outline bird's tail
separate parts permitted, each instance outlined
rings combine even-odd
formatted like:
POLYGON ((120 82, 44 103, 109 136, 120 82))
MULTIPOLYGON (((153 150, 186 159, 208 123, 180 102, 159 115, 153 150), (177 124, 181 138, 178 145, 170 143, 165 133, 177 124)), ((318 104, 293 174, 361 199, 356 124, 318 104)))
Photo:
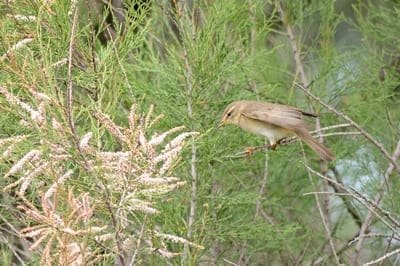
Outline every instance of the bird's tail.
POLYGON ((305 129, 301 129, 296 131, 296 133, 300 139, 301 139, 311 148, 324 160, 328 162, 334 161, 335 157, 335 156, 329 149, 312 137, 312 135, 305 129))

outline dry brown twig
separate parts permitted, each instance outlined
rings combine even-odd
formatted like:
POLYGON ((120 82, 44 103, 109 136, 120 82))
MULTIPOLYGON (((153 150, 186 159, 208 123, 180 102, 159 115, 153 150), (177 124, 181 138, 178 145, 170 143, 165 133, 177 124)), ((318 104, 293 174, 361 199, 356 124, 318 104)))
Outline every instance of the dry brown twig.
MULTIPOLYGON (((381 182, 380 186, 376 195, 375 194, 374 203, 375 205, 379 205, 383 198, 384 192, 384 188, 388 182, 391 175, 395 167, 392 163, 389 163, 389 164, 385 172, 383 180, 381 182)), ((359 254, 364 241, 364 237, 362 237, 367 231, 372 221, 373 214, 370 210, 368 212, 361 227, 358 235, 360 235, 359 241, 357 243, 356 248, 357 254, 354 259, 355 262, 358 258, 359 254)), ((392 160, 397 161, 400 157, 400 140, 399 140, 394 151, 392 156, 392 160)))
MULTIPOLYGON (((314 100, 350 124, 350 125, 358 130, 359 134, 365 137, 369 141, 390 161, 388 169, 390 172, 395 168, 400 174, 400 167, 396 158, 392 157, 386 149, 383 144, 378 141, 363 128, 349 117, 323 101, 312 93, 309 88, 310 84, 307 82, 307 78, 301 60, 299 48, 298 48, 293 30, 288 23, 280 1, 275 2, 279 13, 281 14, 282 20, 286 27, 288 36, 294 55, 297 71, 300 75, 301 84, 294 82, 294 84, 306 94, 309 98, 314 100)), ((386 173, 382 186, 375 199, 378 204, 373 207, 368 207, 371 205, 375 205, 371 203, 373 202, 365 203, 368 210, 367 216, 362 225, 359 233, 362 234, 368 229, 372 216, 372 212, 376 215, 375 210, 381 199, 383 194, 383 185, 387 182, 386 173)), ((353 262, 356 264, 360 249, 363 242, 363 237, 361 237, 356 247, 357 253, 353 262)), ((385 223, 385 220, 381 220, 384 218, 378 218, 385 223)), ((318 126, 318 119, 317 124, 318 126)))
MULTIPOLYGON (((290 24, 285 10, 283 9, 281 1, 277 0, 275 2, 275 6, 277 10, 280 15, 282 23, 286 29, 286 33, 289 39, 289 42, 293 52, 296 69, 296 74, 295 76, 299 75, 301 83, 307 88, 309 87, 310 83, 307 77, 304 65, 301 58, 300 48, 298 44, 297 45, 297 40, 292 27, 290 24)), ((324 196, 320 199, 316 194, 315 198, 317 202, 317 205, 325 231, 326 237, 327 239, 336 263, 338 266, 340 263, 337 254, 333 239, 331 234, 330 223, 329 196, 324 196), (320 202, 321 199, 322 204, 320 202)), ((327 171, 327 162, 321 160, 320 163, 321 172, 326 173, 327 171)), ((316 119, 316 127, 317 131, 321 130, 321 122, 319 116, 316 119)), ((322 180, 322 189, 327 192, 328 189, 328 183, 322 180)), ((319 134, 319 140, 322 144, 324 142, 324 138, 319 134)))
MULTIPOLYGON (((318 130, 311 131, 311 133, 316 133, 320 134, 317 136, 329 137, 336 136, 356 136, 361 134, 358 132, 337 132, 327 133, 321 134, 321 132, 328 130, 339 128, 347 127, 349 125, 347 124, 341 124, 337 125, 334 125, 322 128, 318 130)), ((296 137, 292 137, 288 138, 285 138, 278 144, 283 146, 291 144, 295 142, 300 141, 300 139, 296 137)), ((253 154, 254 153, 262 151, 268 150, 272 147, 268 144, 257 146, 251 148, 253 154)), ((227 158, 239 158, 246 157, 250 155, 248 151, 243 151, 236 153, 237 154, 227 156, 227 158)))
MULTIPOLYGON (((309 166, 303 163, 303 164, 306 168, 311 173, 336 185, 345 191, 351 196, 363 205, 371 212, 385 225, 392 230, 392 232, 396 234, 398 236, 400 236, 400 234, 395 227, 382 217, 387 216, 387 212, 385 211, 381 208, 376 205, 371 205, 371 200, 364 196, 359 193, 359 192, 352 188, 348 188, 342 184, 333 179, 326 176, 314 170, 309 166), (378 214, 383 212, 383 216, 382 215, 378 214)), ((396 227, 396 223, 394 223, 395 225, 396 227)), ((389 220, 393 223, 390 219, 389 220)))
POLYGON ((308 96, 313 99, 333 113, 340 117, 347 122, 353 127, 357 129, 361 134, 373 144, 377 147, 377 148, 393 165, 400 174, 400 167, 396 161, 392 157, 389 153, 384 147, 382 143, 378 142, 375 138, 366 131, 359 125, 349 117, 343 113, 337 110, 333 107, 326 103, 321 99, 313 94, 303 86, 302 85, 295 82, 294 84, 299 88, 304 91, 307 95, 308 96))
POLYGON ((400 248, 398 249, 397 249, 387 253, 381 257, 377 259, 370 261, 364 264, 364 266, 373 265, 379 263, 383 261, 391 256, 395 255, 400 253, 400 248))
MULTIPOLYGON (((89 170, 87 161, 79 145, 79 139, 76 132, 74 119, 73 114, 73 89, 72 76, 73 56, 75 47, 76 35, 78 20, 79 9, 76 1, 72 1, 70 6, 69 15, 73 14, 71 33, 69 44, 68 62, 67 85, 67 94, 66 111, 66 115, 69 126, 71 133, 72 138, 79 153, 82 156, 85 167, 89 170)), ((110 203, 110 193, 107 188, 103 185, 101 181, 97 179, 96 175, 94 175, 97 185, 105 195, 107 208, 110 214, 113 225, 116 230, 114 231, 115 235, 116 244, 119 250, 119 255, 118 257, 121 264, 124 265, 125 263, 123 253, 122 241, 118 227, 117 219, 110 203)))
MULTIPOLYGON (((329 227, 329 224, 325 218, 321 204, 317 194, 314 194, 315 200, 318 208, 317 208, 320 213, 321 218, 325 231, 326 236, 331 248, 333 257, 335 258, 336 265, 340 265, 340 261, 335 247, 334 244, 333 238, 331 234, 331 231, 329 227)), ((311 175, 312 173, 311 169, 307 164, 306 156, 305 155, 304 149, 302 149, 304 164, 306 166, 307 172, 310 182, 315 189, 316 187, 311 175)))

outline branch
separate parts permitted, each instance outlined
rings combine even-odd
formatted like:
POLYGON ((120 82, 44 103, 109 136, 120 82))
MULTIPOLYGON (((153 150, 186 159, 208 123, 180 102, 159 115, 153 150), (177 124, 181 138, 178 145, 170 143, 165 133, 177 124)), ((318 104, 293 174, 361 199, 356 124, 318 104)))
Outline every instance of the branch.
POLYGON ((322 131, 333 129, 341 128, 345 127, 349 127, 352 125, 348 123, 343 123, 345 124, 340 124, 324 127, 318 130, 312 131, 310 132, 313 133, 318 133, 322 131))
POLYGON ((358 192, 354 189, 346 187, 335 180, 324 175, 314 170, 310 167, 304 163, 302 164, 312 173, 328 181, 333 183, 343 189, 363 205, 369 210, 384 224, 389 228, 398 236, 400 235, 397 231, 395 227, 386 221, 375 209, 382 212, 387 216, 387 212, 375 206, 370 204, 371 200, 366 200, 368 199, 364 196, 363 196, 358 192))
POLYGON ((66 113, 68 124, 70 128, 73 141, 79 153, 83 160, 85 169, 92 173, 92 175, 96 181, 96 185, 101 189, 105 197, 105 201, 106 205, 111 217, 111 220, 115 230, 115 239, 118 251, 119 251, 118 257, 121 265, 125 265, 124 254, 124 250, 122 244, 121 237, 119 233, 118 224, 117 220, 113 211, 110 200, 110 194, 106 187, 105 187, 91 168, 79 144, 79 138, 76 133, 75 126, 73 118, 73 94, 72 71, 72 58, 74 51, 75 42, 77 26, 78 22, 78 6, 76 6, 72 8, 74 9, 73 22, 71 31, 71 35, 69 45, 68 66, 67 97, 67 104, 66 113))
MULTIPOLYGON (((186 44, 186 41, 184 37, 185 30, 184 19, 186 10, 185 5, 185 1, 181 1, 179 2, 174 0, 174 2, 179 22, 179 30, 182 35, 181 43, 183 51, 183 57, 185 72, 185 80, 187 100, 187 109, 188 117, 193 121, 193 108, 192 104, 193 82, 193 72, 192 67, 190 63, 189 56, 189 50, 186 44)), ((191 175, 192 179, 191 188, 190 207, 188 219, 188 226, 187 237, 190 241, 192 237, 193 228, 192 228, 195 220, 196 208, 197 184, 197 169, 196 165, 197 159, 197 149, 195 144, 192 140, 191 147, 191 175)), ((191 25, 191 40, 195 40, 196 35, 195 28, 191 25)), ((188 247, 189 246, 185 245, 185 259, 188 259, 188 247)), ((190 23, 190 19, 187 19, 188 23, 190 23)))
POLYGON ((397 249, 391 252, 387 253, 383 256, 375 260, 365 263, 364 266, 372 265, 380 262, 388 258, 389 257, 397 254, 400 253, 400 248, 398 249, 397 249))
MULTIPOLYGON (((299 73, 301 82, 307 89, 310 84, 306 74, 305 68, 300 55, 300 48, 298 47, 296 37, 293 30, 283 9, 280 1, 276 0, 275 4, 278 11, 281 17, 281 19, 286 28, 287 36, 288 34, 290 44, 294 55, 294 59, 296 66, 296 77, 299 73)), ((335 256, 336 263, 340 264, 339 260, 337 256, 331 234, 330 227, 330 223, 329 196, 323 196, 322 199, 323 204, 319 203, 319 198, 316 194, 317 205, 320 212, 323 223, 332 251, 335 256)), ((327 162, 323 160, 320 160, 320 168, 322 172, 327 173, 327 162)), ((319 116, 316 119, 316 129, 319 131, 321 128, 321 122, 319 116)), ((328 184, 324 181, 322 181, 322 190, 327 191, 328 189, 328 184)), ((320 134, 318 140, 322 143, 324 143, 324 139, 320 134)))
POLYGON ((73 20, 73 22, 71 31, 71 35, 69 45, 68 65, 68 69, 67 76, 68 74, 67 89, 67 94, 66 113, 68 121, 69 126, 76 146, 79 146, 79 141, 75 131, 75 127, 73 119, 73 113, 72 109, 73 103, 73 95, 72 72, 72 58, 74 50, 76 30, 78 19, 78 10, 76 6, 74 13, 73 20))
POLYGON ((346 244, 349 246, 360 240, 359 239, 360 237, 367 238, 386 238, 390 239, 392 238, 398 241, 400 241, 400 237, 396 237, 392 235, 386 234, 380 234, 374 233, 376 234, 366 234, 358 236, 353 239, 346 244))
POLYGON ((360 133, 376 146, 382 153, 394 166, 399 173, 400 173, 400 167, 397 163, 383 146, 383 145, 374 138, 366 131, 359 125, 349 117, 343 113, 337 110, 326 103, 318 97, 312 94, 310 91, 300 84, 295 82, 294 84, 299 88, 304 91, 307 95, 332 112, 346 121, 353 127, 357 129, 360 133))
MULTIPOLYGON (((330 229, 325 215, 322 209, 321 204, 319 198, 317 194, 314 194, 317 205, 318 210, 320 214, 321 218, 325 231, 326 236, 328 241, 331 248, 332 253, 335 259, 335 261, 337 265, 341 265, 340 261, 338 257, 334 243, 330 229)), ((316 187, 311 176, 312 170, 308 165, 304 164, 306 167, 308 176, 313 187, 316 187)), ((303 149, 303 153, 304 161, 306 160, 305 154, 303 149)))
MULTIPOLYGON (((357 261, 359 256, 362 245, 363 245, 364 239, 362 236, 363 234, 364 236, 369 227, 371 223, 372 219, 372 213, 370 210, 366 215, 366 216, 359 232, 360 238, 356 246, 356 251, 357 253, 353 261, 357 261)), ((384 179, 382 181, 379 189, 374 199, 374 204, 379 205, 383 197, 384 190, 385 184, 387 184, 388 180, 394 169, 394 164, 390 163, 384 175, 384 179)), ((400 140, 399 140, 396 147, 394 152, 391 158, 394 161, 398 160, 400 156, 400 140)))
POLYGON ((147 222, 147 220, 148 214, 146 213, 143 220, 140 231, 137 237, 136 247, 133 254, 129 264, 129 266, 131 266, 135 265, 135 261, 138 254, 138 252, 142 243, 144 235, 145 229, 147 222))
MULTIPOLYGON (((226 158, 240 158, 249 156, 256 152, 265 151, 270 149, 273 148, 270 144, 266 144, 264 145, 263 145, 252 147, 247 148, 247 150, 238 152, 237 153, 232 155, 226 156, 226 158)), ((325 137, 338 136, 344 136, 359 135, 362 133, 358 132, 334 132, 330 133, 321 134, 319 135, 325 137)), ((297 137, 287 137, 289 138, 282 139, 279 144, 281 146, 288 145, 296 142, 301 140, 297 137)), ((326 127, 329 129, 334 128, 334 126, 330 126, 332 127, 326 127)), ((317 130, 320 132, 326 128, 321 128, 323 129, 317 130)), ((314 133, 317 131, 313 131, 309 133, 314 133)))
MULTIPOLYGON (((362 219, 360 214, 357 210, 352 204, 348 197, 342 196, 340 196, 348 212, 354 220, 355 223, 361 228, 362 223, 362 219)), ((344 184, 336 168, 335 167, 331 167, 330 169, 333 173, 335 180, 343 186, 344 186, 344 184)), ((342 193, 349 195, 343 188, 333 183, 329 182, 332 187, 337 194, 342 193)))

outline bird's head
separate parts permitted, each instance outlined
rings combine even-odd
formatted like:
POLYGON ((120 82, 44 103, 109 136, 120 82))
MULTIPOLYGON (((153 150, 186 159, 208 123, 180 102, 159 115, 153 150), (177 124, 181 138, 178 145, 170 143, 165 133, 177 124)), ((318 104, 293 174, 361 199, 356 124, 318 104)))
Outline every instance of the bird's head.
POLYGON ((239 121, 241 113, 241 103, 242 102, 238 101, 230 104, 226 107, 222 117, 218 126, 218 128, 219 128, 226 124, 239 124, 239 121))

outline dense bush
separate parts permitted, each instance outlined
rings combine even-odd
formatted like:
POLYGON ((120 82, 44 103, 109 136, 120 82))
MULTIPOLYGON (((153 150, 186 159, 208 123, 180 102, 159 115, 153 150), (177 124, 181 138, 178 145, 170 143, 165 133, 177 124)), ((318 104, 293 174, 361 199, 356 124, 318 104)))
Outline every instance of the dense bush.
POLYGON ((399 4, 395 1, 139 1, 111 1, 113 6, 105 1, 21 1, 4 1, 0 5, 0 170, 2 189, 0 216, 2 221, 1 256, 3 264, 89 265, 94 264, 270 265, 398 263, 400 235, 399 231, 400 117, 399 94, 400 75, 399 4), (226 105, 241 98, 287 104, 318 114, 318 118, 307 120, 314 135, 337 154, 333 163, 322 162, 308 147, 293 139, 274 150, 259 149, 250 157, 243 152, 247 146, 262 145, 264 140, 232 126, 216 128, 226 105))

